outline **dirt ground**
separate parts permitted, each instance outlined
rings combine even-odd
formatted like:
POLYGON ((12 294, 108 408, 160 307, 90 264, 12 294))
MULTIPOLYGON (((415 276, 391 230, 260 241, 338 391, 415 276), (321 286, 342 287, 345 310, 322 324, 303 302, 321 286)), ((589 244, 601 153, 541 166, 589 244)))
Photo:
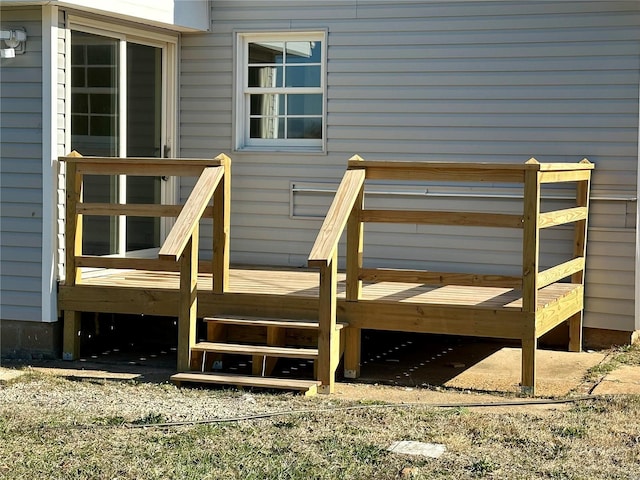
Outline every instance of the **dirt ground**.
MULTIPOLYGON (((520 351, 511 344, 462 337, 372 332, 365 332, 363 336, 362 368, 360 378, 354 380, 338 377, 335 397, 346 400, 394 403, 453 404, 489 404, 520 402, 520 351)), ((89 343, 83 350, 83 358, 74 362, 52 361, 4 362, 4 366, 19 368, 28 365, 40 372, 72 378, 127 380, 138 382, 165 383, 175 371, 175 348, 168 343, 133 342, 127 344, 89 343)), ((588 369, 601 363, 606 357, 605 353, 593 352, 576 354, 557 350, 540 350, 538 354, 538 398, 553 398, 582 395, 592 391, 596 384, 585 379, 588 369)), ((312 376, 312 364, 308 362, 281 361, 275 374, 279 376, 312 376)), ((515 409, 542 410, 566 408, 561 404, 511 405, 491 406, 493 410, 515 409)), ((234 372, 250 369, 248 358, 227 366, 234 372)))

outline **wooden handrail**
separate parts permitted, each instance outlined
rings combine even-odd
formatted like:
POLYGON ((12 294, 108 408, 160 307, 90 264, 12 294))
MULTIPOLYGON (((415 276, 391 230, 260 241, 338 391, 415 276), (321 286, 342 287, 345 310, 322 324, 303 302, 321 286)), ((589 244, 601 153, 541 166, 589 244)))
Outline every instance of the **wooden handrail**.
MULTIPOLYGON (((188 165, 203 168, 211 166, 221 166, 224 162, 225 155, 220 155, 214 159, 172 158, 138 157, 109 157, 87 156, 78 156, 77 152, 72 152, 72 154, 65 156, 60 156, 59 161, 74 163, 81 165, 106 165, 113 171, 117 170, 117 166, 128 165, 144 165, 148 167, 152 166, 155 168, 165 166, 183 166, 188 165)), ((157 170, 150 172, 147 170, 147 176, 157 176, 157 170)), ((87 169, 91 167, 84 167, 87 169)))
POLYGON ((224 176, 225 170, 223 166, 217 167, 208 167, 204 169, 192 191, 174 225, 162 246, 159 252, 159 258, 162 259, 178 261, 182 255, 201 219, 203 214, 214 194, 216 188, 224 176))
POLYGON ((445 162, 427 162, 393 161, 384 160, 380 161, 363 160, 358 156, 348 162, 349 168, 365 168, 367 172, 367 179, 393 180, 452 181, 524 183, 525 171, 541 171, 541 183, 578 181, 588 179, 588 175, 585 171, 593 169, 594 165, 586 159, 576 163, 540 163, 533 159, 523 164, 506 164, 482 162, 478 163, 458 162, 451 163, 445 162))
POLYGON ((151 158, 86 157, 76 156, 76 151, 68 156, 59 157, 59 161, 73 165, 77 174, 108 175, 162 176, 198 176, 204 168, 224 165, 227 157, 223 154, 213 159, 151 158))
POLYGON ((337 272, 338 244, 348 222, 355 210, 358 214, 358 201, 362 202, 364 184, 366 173, 364 169, 353 168, 346 171, 327 214, 308 259, 308 266, 320 268, 319 303, 318 319, 320 326, 318 336, 318 378, 322 383, 319 391, 325 393, 332 393, 334 388, 335 372, 338 364, 339 350, 340 343, 335 333, 336 317, 337 272))
POLYGON ((365 178, 365 169, 353 169, 346 171, 336 193, 333 201, 317 237, 308 259, 308 265, 311 267, 320 267, 329 263, 337 250, 338 243, 341 237, 353 208, 363 187, 365 178))

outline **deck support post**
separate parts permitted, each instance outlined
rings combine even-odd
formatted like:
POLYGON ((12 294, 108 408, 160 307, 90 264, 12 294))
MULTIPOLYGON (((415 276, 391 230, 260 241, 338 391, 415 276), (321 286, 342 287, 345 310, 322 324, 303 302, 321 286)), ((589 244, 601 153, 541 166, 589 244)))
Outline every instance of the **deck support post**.
MULTIPOLYGON (((522 340, 522 372, 521 385, 523 394, 535 395, 535 359, 537 344, 536 318, 538 291, 539 252, 540 234, 539 222, 540 212, 540 188, 541 184, 539 170, 535 169, 525 170, 524 184, 523 229, 522 296, 522 311, 529 314, 531 319, 525 322, 525 329, 522 340)), ((538 165, 537 160, 531 158, 526 164, 538 165)))
MULTIPOLYGON (((207 332, 207 342, 226 342, 228 331, 227 325, 217 322, 210 321, 206 322, 207 332)), ((209 371, 213 369, 218 370, 222 369, 223 355, 215 353, 207 353, 206 360, 204 367, 205 371, 209 371)))
POLYGON ((229 282, 230 228, 231 179, 230 170, 231 166, 231 162, 230 158, 223 154, 216 157, 224 168, 224 174, 222 179, 216 188, 213 195, 213 256, 212 260, 213 264, 213 277, 212 284, 214 293, 221 294, 225 292, 229 282))
MULTIPOLYGON (((77 172, 77 164, 70 160, 66 164, 65 180, 66 184, 65 207, 66 220, 65 225, 65 283, 72 286, 82 283, 81 272, 76 263, 76 257, 82 255, 83 231, 83 216, 77 213, 77 206, 82 200, 82 175, 77 172)), ((64 310, 63 341, 63 360, 75 360, 79 358, 80 352, 81 312, 64 310)), ((82 158, 80 154, 74 151, 68 156, 72 158, 82 158)))
POLYGON ((181 371, 186 371, 191 369, 191 350, 195 344, 196 334, 197 296, 198 249, 199 228, 196 226, 180 260, 180 294, 178 328, 178 349, 177 368, 181 371))
POLYGON ((63 360, 75 360, 79 358, 80 354, 81 316, 81 312, 64 310, 63 343, 63 351, 62 356, 63 360))
MULTIPOLYGON (((580 352, 582 349, 582 331, 583 309, 571 316, 568 322, 569 328, 569 342, 568 349, 572 352, 580 352)), ((586 250, 588 218, 576 222, 574 226, 574 258, 581 257, 586 259, 586 250)), ((588 180, 577 182, 576 191, 576 206, 589 208, 590 184, 590 176, 588 180)), ((571 283, 578 283, 584 285, 584 268, 571 276, 571 283)), ((586 158, 580 163, 590 163, 586 158)))
POLYGON ((581 310, 569 318, 568 322, 569 328, 569 344, 568 349, 572 352, 580 352, 582 349, 582 322, 583 314, 582 310, 581 310))
MULTIPOLYGON (((361 220, 361 215, 364 204, 364 186, 362 186, 355 202, 347 224, 346 269, 346 300, 350 302, 356 302, 360 300, 362 291, 362 281, 359 276, 363 265, 363 238, 364 226, 361 220)), ((361 328, 347 327, 344 331, 345 340, 344 361, 344 377, 349 378, 358 378, 360 374, 361 352, 361 328)))
POLYGON ((344 373, 344 377, 352 379, 359 378, 360 374, 361 352, 361 328, 348 327, 344 329, 345 333, 344 373))
MULTIPOLYGON (((256 376, 270 376, 272 373, 278 361, 278 357, 274 357, 258 355, 254 355, 252 358, 252 374, 256 376)), ((267 327, 266 338, 266 344, 269 346, 277 346, 284 347, 286 344, 286 329, 279 327, 273 327, 267 327)))
POLYGON ((535 395, 535 383, 536 359, 537 339, 534 334, 522 339, 522 365, 521 390, 523 394, 532 396, 535 395))
POLYGON ((318 350, 318 379, 322 382, 318 392, 325 394, 334 393, 335 385, 335 371, 337 367, 340 343, 336 330, 336 318, 337 268, 337 251, 334 251, 329 262, 320 268, 319 317, 318 350))

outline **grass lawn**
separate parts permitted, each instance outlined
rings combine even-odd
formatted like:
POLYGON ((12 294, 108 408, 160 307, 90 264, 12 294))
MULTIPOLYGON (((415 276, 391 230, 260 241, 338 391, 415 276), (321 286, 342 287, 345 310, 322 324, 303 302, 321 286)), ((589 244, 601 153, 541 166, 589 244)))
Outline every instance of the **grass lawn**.
MULTIPOLYGON (((373 402, 348 402, 332 396, 302 397, 289 394, 274 394, 215 389, 178 389, 171 385, 105 381, 74 381, 30 372, 14 382, 0 386, 0 479, 326 479, 463 478, 640 479, 640 396, 599 397, 544 409, 439 408, 426 405, 391 406, 373 402), (445 444, 447 451, 437 459, 391 453, 387 449, 396 439, 445 444), (212 422, 189 423, 208 419, 212 422), (255 415, 263 418, 240 418, 255 415)), ((616 365, 640 363, 640 348, 627 348, 609 356, 616 365)))

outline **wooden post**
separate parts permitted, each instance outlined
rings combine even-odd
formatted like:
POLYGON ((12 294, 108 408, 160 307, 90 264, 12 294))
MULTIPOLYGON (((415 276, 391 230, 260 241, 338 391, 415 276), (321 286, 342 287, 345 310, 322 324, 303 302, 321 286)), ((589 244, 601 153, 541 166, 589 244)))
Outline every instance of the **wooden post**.
MULTIPOLYGON (((535 384, 536 362, 537 339, 534 334, 527 338, 522 338, 522 367, 521 390, 524 395, 535 395, 535 384)), ((536 323, 534 321, 530 323, 536 323)))
MULTIPOLYGON (((221 342, 226 342, 228 331, 227 325, 216 322, 210 321, 206 322, 207 330, 207 341, 216 343, 221 342)), ((209 352, 206 357, 206 362, 204 366, 205 371, 211 371, 215 366, 218 370, 222 368, 223 355, 221 354, 209 352)))
MULTIPOLYGON (((77 173, 77 165, 75 161, 66 161, 66 174, 65 237, 65 284, 71 286, 81 283, 82 279, 80 270, 76 264, 76 256, 82 255, 83 219, 82 215, 77 214, 77 206, 82 200, 82 175, 77 173)), ((69 311, 64 311, 63 341, 63 352, 62 356, 64 360, 74 360, 80 357, 81 312, 69 311)), ((78 158, 83 156, 74 151, 68 156, 78 158)))
POLYGON ((335 371, 338 362, 336 357, 339 352, 339 343, 336 331, 336 304, 337 282, 337 253, 335 250, 332 257, 328 263, 320 268, 319 315, 318 354, 318 379, 323 383, 319 388, 319 393, 330 394, 334 392, 335 384, 335 371))
POLYGON ((213 271, 213 289, 214 293, 222 294, 227 288, 229 281, 230 224, 231 178, 231 163, 230 158, 223 154, 215 158, 219 160, 224 168, 224 175, 221 181, 216 188, 213 198, 213 271))
MULTIPOLYGON (((271 375, 279 359, 278 357, 274 357, 259 355, 253 355, 252 360, 252 374, 256 376, 262 376, 266 377, 271 375)), ((269 346, 285 346, 286 332, 285 328, 269 326, 266 329, 266 344, 269 346)))
POLYGON ((569 341, 568 350, 572 352, 580 352, 582 349, 582 329, 583 309, 573 315, 568 319, 569 333, 569 341))
MULTIPOLYGON (((267 327, 267 346, 285 346, 286 342, 286 329, 279 327, 267 327)), ((265 364, 264 372, 264 376, 270 376, 272 373, 278 361, 278 357, 266 357, 265 364)))
POLYGON ((197 296, 198 252, 198 248, 199 228, 196 226, 180 260, 180 296, 178 326, 178 348, 177 369, 180 371, 188 371, 191 367, 191 350, 195 344, 196 334, 197 296))
MULTIPOLYGON (((530 314, 530 319, 527 319, 525 331, 522 341, 522 371, 521 386, 523 393, 535 395, 535 353, 537 345, 536 320, 537 302, 537 281, 539 266, 539 228, 538 224, 540 212, 540 190, 539 169, 529 169, 525 172, 524 185, 524 214, 523 237, 523 274, 522 297, 522 311, 530 314)), ((531 159, 526 164, 539 165, 535 159, 531 159)))
POLYGON ((64 310, 63 343, 63 351, 62 356, 63 360, 75 360, 79 358, 80 354, 81 324, 81 312, 64 310))
MULTIPOLYGON (((578 352, 582 350, 582 330, 583 308, 578 312, 568 319, 569 331, 569 351, 578 352)), ((588 219, 587 218, 576 222, 574 228, 574 258, 579 257, 586 258, 586 250, 588 219)), ((576 207, 589 207, 590 187, 590 178, 589 180, 577 182, 576 191, 576 207)), ((584 271, 585 266, 582 270, 573 274, 570 282, 584 285, 584 271)), ((587 159, 583 159, 580 163, 590 163, 587 159)), ((583 301, 582 299, 584 309, 584 298, 583 301)))
MULTIPOLYGON (((360 273, 363 266, 363 241, 364 225, 360 218, 364 203, 364 186, 362 186, 347 224, 346 273, 346 300, 356 302, 361 299, 362 283, 360 279, 360 273)), ((344 376, 348 378, 358 378, 360 374, 361 348, 361 328, 347 327, 345 333, 344 376)))

